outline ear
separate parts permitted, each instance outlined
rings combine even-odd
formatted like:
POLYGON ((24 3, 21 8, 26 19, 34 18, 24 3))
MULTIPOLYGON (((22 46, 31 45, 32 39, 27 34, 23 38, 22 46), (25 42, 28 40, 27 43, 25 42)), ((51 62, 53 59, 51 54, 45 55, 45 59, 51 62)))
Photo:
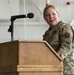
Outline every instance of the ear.
POLYGON ((58 12, 58 17, 60 17, 60 14, 58 12))

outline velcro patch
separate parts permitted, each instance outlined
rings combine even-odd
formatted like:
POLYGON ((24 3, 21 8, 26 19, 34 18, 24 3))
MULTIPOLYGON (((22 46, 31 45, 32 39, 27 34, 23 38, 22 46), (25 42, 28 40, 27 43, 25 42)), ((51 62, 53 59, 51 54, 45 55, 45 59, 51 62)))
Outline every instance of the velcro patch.
POLYGON ((63 36, 66 38, 69 38, 70 36, 70 34, 66 32, 63 36))

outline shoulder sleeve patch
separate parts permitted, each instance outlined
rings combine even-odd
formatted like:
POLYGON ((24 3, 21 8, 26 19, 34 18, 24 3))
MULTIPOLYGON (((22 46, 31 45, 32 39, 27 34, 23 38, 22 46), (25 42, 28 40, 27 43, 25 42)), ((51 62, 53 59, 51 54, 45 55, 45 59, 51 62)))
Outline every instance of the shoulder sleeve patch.
POLYGON ((69 38, 70 36, 71 35, 67 32, 66 31, 64 35, 62 35, 66 38, 69 38))

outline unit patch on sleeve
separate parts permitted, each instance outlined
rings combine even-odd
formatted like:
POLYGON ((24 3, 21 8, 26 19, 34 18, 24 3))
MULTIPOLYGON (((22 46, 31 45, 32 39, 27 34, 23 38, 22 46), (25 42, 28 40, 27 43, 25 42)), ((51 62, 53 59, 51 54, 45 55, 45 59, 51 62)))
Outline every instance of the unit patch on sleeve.
POLYGON ((70 36, 71 35, 67 32, 63 35, 65 38, 69 38, 70 36))

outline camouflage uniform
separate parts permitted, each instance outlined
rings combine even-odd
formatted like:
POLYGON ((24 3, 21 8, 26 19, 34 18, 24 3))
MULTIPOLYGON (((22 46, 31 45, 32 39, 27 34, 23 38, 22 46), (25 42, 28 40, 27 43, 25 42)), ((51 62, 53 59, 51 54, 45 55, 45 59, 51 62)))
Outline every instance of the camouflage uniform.
POLYGON ((71 51, 72 49, 72 45, 73 33, 70 25, 64 22, 60 21, 52 30, 49 26, 49 28, 45 33, 43 36, 43 40, 46 40, 53 48, 62 58, 64 63, 64 75, 74 75, 73 71, 74 71, 73 67, 74 69, 74 61, 72 57, 72 53, 73 54, 71 51))

